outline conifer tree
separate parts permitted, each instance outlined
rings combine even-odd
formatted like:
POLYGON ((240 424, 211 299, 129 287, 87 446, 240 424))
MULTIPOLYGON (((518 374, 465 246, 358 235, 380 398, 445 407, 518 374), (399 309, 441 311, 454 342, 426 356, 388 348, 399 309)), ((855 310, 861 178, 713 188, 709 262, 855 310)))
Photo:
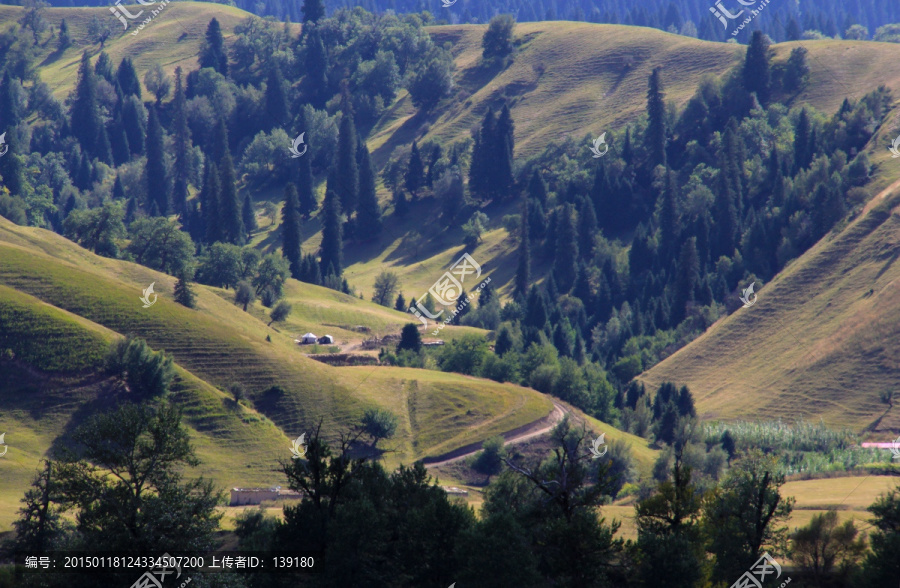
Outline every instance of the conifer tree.
POLYGON ((367 146, 364 142, 360 140, 359 157, 359 200, 356 218, 359 238, 365 240, 377 238, 382 229, 382 212, 379 205, 376 190, 376 181, 375 172, 367 146))
POLYGON ((342 223, 340 207, 340 203, 336 194, 329 190, 326 194, 323 204, 324 217, 320 255, 323 279, 328 278, 332 274, 339 277, 342 273, 342 223))
POLYGON ((526 200, 522 209, 522 221, 520 225, 520 232, 518 258, 518 264, 515 279, 515 292, 516 296, 525 296, 529 288, 531 279, 530 272, 531 261, 529 228, 530 224, 528 218, 528 206, 526 200))
MULTIPOLYGON (((296 185, 299 197, 299 206, 298 211, 301 217, 308 218, 316 209, 317 205, 315 194, 311 164, 311 157, 307 154, 297 160, 296 185)), ((298 117, 299 128, 304 132, 306 128, 305 111, 301 108, 298 117)))
POLYGON ((512 191, 513 181, 514 133, 514 125, 508 105, 504 104, 496 124, 493 142, 491 174, 491 192, 493 197, 503 200, 509 198, 512 191))
POLYGON ((147 140, 147 157, 145 171, 148 193, 148 204, 152 210, 154 203, 160 216, 168 216, 171 207, 164 158, 164 149, 163 132, 157 115, 155 106, 150 106, 147 140))
POLYGON ((411 148, 410 157, 404 179, 406 189, 415 197, 418 191, 424 183, 424 167, 415 139, 411 148))
POLYGON ((242 207, 242 219, 245 231, 248 236, 257 230, 258 226, 252 198, 249 193, 245 195, 242 207))
POLYGON ((190 275, 186 272, 182 272, 179 276, 174 289, 174 298, 176 302, 188 308, 195 308, 195 295, 190 286, 190 275))
POLYGON ((438 178, 435 177, 437 163, 442 158, 442 150, 439 144, 435 144, 431 153, 427 172, 425 178, 425 185, 432 189, 434 181, 438 178))
POLYGON ((408 310, 406 306, 406 301, 402 293, 399 293, 395 301, 394 309, 401 312, 404 312, 408 310))
POLYGON ((207 147, 207 153, 211 153, 216 165, 221 167, 224 156, 230 151, 228 132, 224 119, 220 117, 217 123, 209 145, 207 147))
POLYGON ((482 122, 480 132, 476 134, 469 173, 469 188, 471 193, 479 197, 485 197, 489 195, 491 187, 491 167, 494 163, 491 158, 493 152, 492 145, 494 141, 496 123, 493 110, 489 108, 482 122))
POLYGON ((749 94, 755 92, 759 103, 764 107, 769 104, 771 89, 771 78, 769 58, 769 42, 761 30, 755 30, 752 34, 746 53, 745 60, 742 71, 742 79, 744 87, 749 94))
POLYGON ((677 203, 678 195, 677 181, 674 172, 667 167, 662 198, 662 204, 659 216, 659 223, 661 239, 660 245, 661 253, 669 258, 674 257, 680 224, 680 220, 677 203))
POLYGON ((357 135, 352 115, 346 110, 342 116, 338 139, 337 151, 333 168, 334 174, 334 190, 339 199, 341 211, 349 217, 355 209, 358 201, 359 181, 359 173, 357 163, 357 135))
POLYGON ((236 245, 243 245, 245 241, 245 229, 242 217, 242 208, 237 191, 234 167, 230 152, 226 150, 224 155, 219 165, 221 191, 220 196, 220 219, 223 240, 236 245))
POLYGON ((201 46, 199 58, 199 63, 201 68, 212 68, 219 73, 227 77, 228 73, 228 62, 224 39, 221 29, 220 24, 215 17, 209 23, 205 35, 205 39, 201 46))
POLYGON ((190 171, 189 153, 191 149, 191 140, 190 131, 187 120, 186 99, 182 81, 182 71, 180 67, 176 67, 175 74, 175 93, 173 101, 174 111, 174 150, 175 154, 174 169, 174 184, 173 201, 175 209, 178 213, 184 215, 186 211, 186 203, 188 196, 188 187, 190 171))
POLYGON ((714 228, 716 236, 715 245, 711 261, 715 261, 722 255, 730 257, 733 253, 739 229, 737 210, 735 204, 735 195, 724 168, 726 164, 722 163, 719 173, 713 211, 715 223, 714 228))
POLYGON ((289 109, 289 100, 285 87, 286 83, 280 68, 276 61, 269 69, 265 97, 265 106, 267 114, 267 129, 283 126, 288 121, 290 116, 289 109))
POLYGON ((141 89, 137 74, 130 57, 124 57, 117 68, 116 74, 116 78, 118 85, 122 92, 122 97, 133 95, 140 99, 141 97, 141 89))
POLYGON ((111 120, 108 127, 107 132, 110 142, 114 165, 119 166, 128 162, 131 157, 131 151, 126 134, 122 110, 122 100, 118 100, 111 120))
POLYGON ((144 119, 144 108, 138 97, 130 96, 123 99, 122 112, 123 125, 131 154, 140 155, 145 152, 145 137, 146 133, 144 119))
POLYGON ((584 200, 583 204, 579 213, 578 238, 578 245, 579 251, 583 259, 589 260, 592 254, 594 245, 594 238, 598 230, 598 225, 594 207, 590 200, 584 200))
POLYGON ((113 199, 124 199, 126 195, 120 177, 117 173, 114 183, 113 190, 113 199))
POLYGON ((535 168, 529 181, 528 188, 528 195, 529 199, 536 200, 542 207, 546 205, 547 201, 547 187, 538 170, 535 168))
POLYGON ((325 16, 325 8, 323 0, 304 0, 302 8, 303 14, 303 23, 305 24, 309 22, 316 22, 325 16))
POLYGON ((806 110, 804 107, 800 113, 795 130, 794 145, 794 173, 800 170, 808 167, 812 159, 809 147, 811 142, 810 140, 812 131, 810 121, 806 110))
MULTIPOLYGON (((310 102, 314 107, 319 109, 323 108, 329 96, 327 74, 329 70, 329 61, 327 51, 317 26, 312 26, 306 36, 305 67, 306 76, 305 80, 306 92, 310 102)), ((305 32, 307 27, 303 27, 305 32)))
POLYGON ((649 155, 648 166, 651 170, 658 165, 666 166, 666 137, 667 133, 665 120, 666 114, 663 89, 661 79, 661 67, 655 67, 650 75, 647 96, 648 125, 645 137, 646 148, 649 155))
POLYGON ((690 237, 684 244, 681 249, 677 266, 675 298, 672 310, 672 320, 675 325, 679 324, 686 316, 687 304, 694 301, 696 289, 700 281, 700 271, 698 255, 696 245, 696 237, 690 237))
MULTIPOLYGON (((87 51, 82 54, 75 94, 70 111, 71 129, 73 134, 81 144, 83 149, 93 157, 98 157, 100 148, 100 134, 105 132, 103 125, 98 102, 97 78, 91 65, 87 51)), ((8 113, 3 113, 5 118, 8 113)))
POLYGON ((556 242, 553 275, 561 293, 568 293, 573 286, 576 276, 579 254, 577 240, 577 235, 573 219, 574 214, 574 207, 567 203, 563 208, 558 219, 558 228, 556 236, 556 242))
POLYGON ((112 64, 110 57, 105 51, 101 51, 95 64, 95 73, 98 77, 98 79, 103 78, 111 84, 114 85, 114 76, 112 64))
POLYGON ((200 200, 204 239, 207 244, 211 244, 223 239, 222 229, 220 223, 220 207, 221 189, 218 169, 213 161, 207 158, 204 180, 204 184, 199 196, 200 200))
POLYGON ((301 220, 299 210, 300 203, 297 188, 293 183, 287 183, 284 193, 285 199, 282 211, 282 222, 281 226, 282 238, 282 255, 289 261, 291 274, 295 279, 302 279, 302 269, 301 234, 301 220))

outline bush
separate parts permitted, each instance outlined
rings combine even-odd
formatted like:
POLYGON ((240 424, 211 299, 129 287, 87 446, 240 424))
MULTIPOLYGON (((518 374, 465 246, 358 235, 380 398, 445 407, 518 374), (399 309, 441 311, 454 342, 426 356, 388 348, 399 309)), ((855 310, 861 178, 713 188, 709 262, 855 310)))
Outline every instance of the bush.
POLYGON ((107 360, 107 368, 109 372, 123 379, 131 392, 143 398, 147 398, 165 394, 174 376, 173 360, 162 351, 158 352, 153 351, 143 339, 127 337, 112 344, 107 360))
POLYGON ((475 455, 472 467, 478 472, 489 476, 499 474, 502 468, 502 458, 506 455, 504 439, 499 435, 486 439, 482 445, 482 450, 475 455))

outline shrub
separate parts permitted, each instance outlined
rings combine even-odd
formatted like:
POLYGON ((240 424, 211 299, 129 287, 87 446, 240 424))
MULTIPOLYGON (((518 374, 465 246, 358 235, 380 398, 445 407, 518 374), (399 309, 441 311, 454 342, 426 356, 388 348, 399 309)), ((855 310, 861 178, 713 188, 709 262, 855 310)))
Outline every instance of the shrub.
POLYGON ((174 376, 173 359, 161 351, 157 352, 152 350, 143 339, 135 338, 129 336, 112 344, 107 360, 107 368, 109 372, 123 379, 131 392, 143 398, 151 397, 165 394, 174 376))

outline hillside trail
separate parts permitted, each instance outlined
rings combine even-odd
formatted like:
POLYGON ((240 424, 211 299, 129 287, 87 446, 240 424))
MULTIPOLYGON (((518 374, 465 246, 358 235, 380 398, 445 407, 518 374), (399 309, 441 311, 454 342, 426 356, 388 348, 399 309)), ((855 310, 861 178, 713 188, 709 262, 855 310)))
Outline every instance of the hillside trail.
MULTIPOLYGON (((506 445, 521 443, 549 432, 567 415, 572 414, 570 409, 555 401, 553 401, 554 408, 548 416, 533 422, 518 429, 517 432, 508 437, 502 433, 506 445)), ((467 451, 459 455, 436 462, 425 464, 427 468, 435 467, 459 461, 475 454, 482 449, 480 447, 467 451)))
POLYGON ((898 179, 869 201, 863 210, 862 217, 866 214, 874 207, 887 197, 887 195, 896 190, 900 189, 900 179, 898 179))

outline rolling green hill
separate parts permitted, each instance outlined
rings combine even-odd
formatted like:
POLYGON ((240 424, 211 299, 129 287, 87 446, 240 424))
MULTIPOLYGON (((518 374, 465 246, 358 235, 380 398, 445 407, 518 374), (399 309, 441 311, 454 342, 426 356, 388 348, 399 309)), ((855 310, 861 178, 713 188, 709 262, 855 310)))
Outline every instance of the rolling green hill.
MULTIPOLYGON (((114 337, 129 333, 145 338, 152 347, 172 354, 179 370, 171 397, 184 411, 206 473, 223 486, 280 483, 277 462, 288 454, 289 440, 322 420, 326 437, 333 439, 356 422, 366 407, 379 406, 392 410, 400 419, 397 436, 389 442, 388 466, 443 453, 546 417, 552 407, 548 397, 525 388, 440 372, 385 367, 335 368, 307 358, 293 342, 299 331, 279 332, 265 324, 262 306, 245 313, 231 303, 229 292, 197 285, 197 310, 188 309, 171 301, 172 278, 135 264, 98 257, 47 230, 17 226, 0 218, 0 348, 14 349, 16 360, 5 369, 3 395, 0 399, 0 429, 8 433, 9 455, 1 462, 0 492, 4 497, 0 529, 14 519, 15 505, 45 452, 85 417, 115 402, 101 368, 108 344, 114 337), (247 388, 248 406, 235 407, 225 389, 234 382, 247 388), (141 290, 154 281, 159 300, 146 310, 139 300, 141 290)), ((368 326, 373 333, 398 332, 408 315, 326 289, 290 281, 286 291, 297 306, 297 324, 321 330, 335 324, 368 326)))

